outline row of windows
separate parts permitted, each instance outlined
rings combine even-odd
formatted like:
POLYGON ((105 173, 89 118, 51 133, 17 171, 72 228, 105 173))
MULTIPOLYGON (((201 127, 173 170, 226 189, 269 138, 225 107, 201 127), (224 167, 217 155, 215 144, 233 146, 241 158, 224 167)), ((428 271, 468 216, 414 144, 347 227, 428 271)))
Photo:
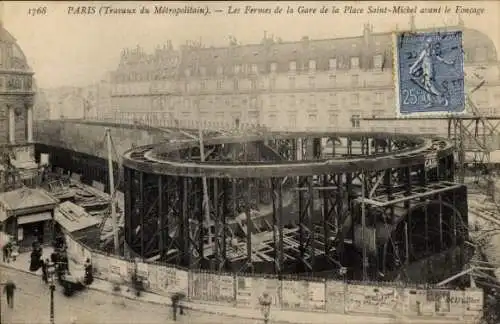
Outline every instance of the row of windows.
MULTIPOLYGON (((285 70, 276 62, 271 62, 268 66, 263 69, 262 65, 254 63, 248 64, 236 64, 231 67, 225 67, 219 64, 211 74, 209 70, 213 67, 200 66, 196 69, 190 68, 186 68, 183 72, 184 77, 190 77, 194 75, 206 77, 213 73, 217 76, 246 74, 271 73, 275 73, 279 70, 285 70)), ((169 64, 163 66, 161 65, 152 67, 147 71, 140 72, 136 71, 130 72, 121 72, 118 70, 113 78, 115 82, 138 81, 142 81, 165 80, 174 77, 176 72, 176 66, 169 64)), ((340 56, 335 58, 329 58, 326 66, 326 61, 322 66, 321 70, 326 70, 334 71, 338 69, 359 69, 361 66, 360 61, 360 57, 344 57, 340 56)), ((313 74, 318 68, 318 60, 312 60, 300 61, 288 61, 288 72, 308 71, 313 74)), ((482 46, 471 50, 464 51, 464 58, 466 62, 474 61, 479 62, 484 62, 491 58, 487 47, 482 46)), ((370 63, 364 63, 375 69, 379 69, 386 64, 387 68, 391 66, 391 62, 383 62, 386 58, 383 54, 373 55, 370 63)))
MULTIPOLYGON (((197 98, 193 99, 187 98, 167 101, 160 99, 153 99, 152 105, 155 109, 168 106, 172 108, 179 104, 186 108, 191 107, 211 107, 215 106, 248 107, 259 107, 263 106, 263 99, 232 96, 224 98, 205 98, 201 99, 197 98)), ((285 100, 285 97, 270 95, 268 99, 269 106, 274 107, 279 103, 292 107, 299 105, 304 105, 315 106, 318 101, 324 102, 327 101, 331 107, 339 105, 338 95, 335 93, 329 93, 328 98, 324 97, 320 97, 314 94, 304 95, 299 96, 293 95, 289 95, 285 100)), ((360 105, 360 93, 352 93, 348 96, 344 95, 341 98, 342 105, 348 105, 348 97, 350 106, 356 106, 360 105)), ((381 104, 385 103, 385 93, 381 92, 376 92, 369 95, 369 101, 374 104, 381 104)), ((388 100, 392 99, 392 95, 390 95, 388 100)))
MULTIPOLYGON (((331 74, 319 78, 316 76, 310 76, 306 78, 299 78, 293 75, 288 76, 285 84, 280 80, 278 89, 278 80, 275 76, 266 80, 264 79, 257 80, 253 79, 241 80, 240 79, 226 80, 221 79, 217 80, 201 80, 194 82, 185 81, 182 83, 155 85, 155 87, 149 87, 146 83, 141 86, 137 85, 134 87, 135 93, 148 92, 156 92, 173 90, 173 91, 189 93, 196 91, 259 91, 270 90, 287 89, 291 90, 296 89, 306 89, 348 87, 379 87, 384 86, 391 87, 389 74, 382 74, 366 80, 359 75, 355 74, 349 75, 348 78, 344 76, 340 78, 341 83, 337 83, 337 75, 331 74)), ((116 84, 113 90, 113 94, 130 94, 131 87, 127 91, 127 86, 123 84, 116 84)))
MULTIPOLYGON (((352 69, 356 69, 360 67, 359 61, 359 57, 350 57, 350 64, 339 64, 336 58, 330 58, 328 62, 329 70, 334 71, 338 68, 342 68, 347 67, 352 69)), ((258 74, 258 64, 235 64, 232 69, 232 74, 249 73, 258 74)), ((294 72, 300 70, 307 70, 311 72, 317 71, 315 70, 317 65, 315 60, 309 60, 306 66, 299 68, 297 61, 289 61, 289 71, 294 72)), ((373 64, 374 68, 381 68, 383 63, 383 55, 375 55, 373 58, 373 64)), ((276 72, 278 69, 278 63, 274 62, 270 64, 270 72, 276 72)), ((218 66, 215 73, 221 77, 224 73, 224 66, 218 66)), ((207 75, 207 71, 206 67, 199 67, 199 73, 202 77, 207 75)), ((184 72, 185 77, 190 77, 192 74, 192 69, 188 68, 184 72)))

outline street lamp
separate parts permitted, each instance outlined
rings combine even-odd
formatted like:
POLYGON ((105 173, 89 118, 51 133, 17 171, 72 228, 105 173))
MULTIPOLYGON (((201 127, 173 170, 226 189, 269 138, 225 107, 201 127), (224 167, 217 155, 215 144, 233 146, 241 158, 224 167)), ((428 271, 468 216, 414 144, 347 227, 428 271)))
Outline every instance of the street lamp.
POLYGON ((50 288, 50 324, 54 324, 54 299, 55 283, 54 279, 55 271, 55 265, 52 261, 47 267, 48 280, 50 288))

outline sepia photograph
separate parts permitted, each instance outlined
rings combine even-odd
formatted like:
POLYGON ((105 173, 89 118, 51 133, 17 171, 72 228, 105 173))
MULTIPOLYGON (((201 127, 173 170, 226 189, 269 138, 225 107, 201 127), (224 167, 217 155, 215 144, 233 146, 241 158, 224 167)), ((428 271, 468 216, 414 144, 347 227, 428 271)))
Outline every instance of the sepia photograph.
POLYGON ((217 323, 312 324, 339 323, 443 323, 498 324, 500 320, 500 215, 500 96, 500 1, 0 1, 0 248, 0 324, 217 323))

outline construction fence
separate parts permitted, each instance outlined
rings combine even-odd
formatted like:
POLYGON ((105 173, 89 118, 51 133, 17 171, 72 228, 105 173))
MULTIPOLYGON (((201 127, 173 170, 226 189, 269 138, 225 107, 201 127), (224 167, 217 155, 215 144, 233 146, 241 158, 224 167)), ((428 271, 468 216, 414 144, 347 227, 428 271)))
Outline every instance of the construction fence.
POLYGON ((240 307, 260 308, 259 299, 265 291, 272 299, 272 307, 297 311, 373 315, 380 316, 431 317, 447 318, 451 320, 468 321, 481 318, 483 310, 483 291, 479 289, 456 290, 428 287, 413 287, 383 283, 361 283, 309 278, 305 280, 286 278, 279 280, 272 276, 244 275, 229 273, 216 273, 205 271, 184 269, 170 265, 129 260, 91 250, 75 240, 70 235, 66 235, 69 259, 82 264, 87 258, 91 258, 96 277, 105 280, 121 284, 129 284, 134 272, 145 281, 145 290, 169 298, 173 293, 184 292, 189 300, 195 302, 240 307))

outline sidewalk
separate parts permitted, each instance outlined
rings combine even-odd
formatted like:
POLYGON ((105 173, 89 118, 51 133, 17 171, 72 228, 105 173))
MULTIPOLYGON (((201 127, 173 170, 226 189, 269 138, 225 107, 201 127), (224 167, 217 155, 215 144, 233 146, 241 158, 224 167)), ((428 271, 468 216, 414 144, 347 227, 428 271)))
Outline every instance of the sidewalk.
MULTIPOLYGON (((383 317, 360 315, 350 315, 319 312, 311 312, 271 309, 270 323, 311 324, 325 324, 338 323, 355 324, 378 323, 382 324, 399 323, 427 323, 432 324, 457 322, 450 319, 448 320, 431 318, 425 319, 420 318, 410 319, 399 316, 391 318, 383 317)), ((241 308, 211 304, 207 304, 185 301, 183 303, 187 309, 199 312, 231 317, 261 321, 263 318, 259 309, 245 308, 241 308)), ((138 298, 128 286, 122 285, 119 293, 113 291, 113 284, 107 281, 95 278, 94 282, 87 288, 141 302, 152 303, 168 306, 172 305, 171 304, 170 298, 152 293, 144 292, 138 298)), ((29 272, 30 252, 20 253, 15 262, 5 263, 1 262, 0 267, 6 267, 32 274, 33 275, 41 276, 41 270, 34 272, 29 272)), ((53 248, 43 248, 43 259, 48 258, 53 248)))

